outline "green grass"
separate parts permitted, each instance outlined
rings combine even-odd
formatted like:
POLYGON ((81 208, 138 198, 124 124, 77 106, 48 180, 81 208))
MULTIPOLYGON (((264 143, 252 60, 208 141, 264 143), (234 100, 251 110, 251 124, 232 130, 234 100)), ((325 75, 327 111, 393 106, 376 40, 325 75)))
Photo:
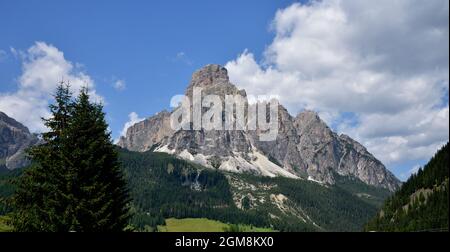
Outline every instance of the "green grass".
POLYGON ((180 219, 170 218, 165 220, 166 225, 162 226, 162 225, 158 226, 158 231, 161 232, 224 232, 228 230, 233 231, 237 229, 241 232, 274 232, 274 230, 267 228, 258 228, 246 225, 232 225, 220 222, 220 221, 205 219, 207 218, 192 218, 180 219))
POLYGON ((0 216, 0 232, 10 232, 14 229, 6 223, 9 221, 9 217, 4 216, 0 216))

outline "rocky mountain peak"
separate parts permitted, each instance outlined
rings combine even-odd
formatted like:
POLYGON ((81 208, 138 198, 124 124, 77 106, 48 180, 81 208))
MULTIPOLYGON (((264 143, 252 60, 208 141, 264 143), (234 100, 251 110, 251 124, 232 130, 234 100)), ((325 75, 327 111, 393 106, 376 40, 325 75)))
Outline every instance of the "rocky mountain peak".
POLYGON ((299 135, 303 135, 306 133, 311 133, 312 130, 316 133, 314 134, 320 134, 320 137, 331 137, 334 133, 328 126, 319 116, 317 112, 309 110, 304 110, 297 115, 294 120, 294 124, 297 129, 298 129, 299 135))
POLYGON ((29 147, 33 145, 38 144, 39 140, 36 135, 30 133, 29 129, 14 119, 8 116, 4 113, 0 111, 0 170, 5 168, 8 169, 13 169, 25 166, 30 162, 26 159, 25 150, 29 147))
POLYGON ((192 76, 191 85, 201 87, 210 85, 214 83, 225 83, 229 82, 228 72, 227 69, 220 65, 214 64, 210 64, 196 71, 192 76))
POLYGON ((166 110, 163 110, 153 116, 135 124, 127 130, 126 135, 121 137, 118 143, 118 145, 124 148, 135 151, 146 151, 152 149, 156 145, 173 134, 174 133, 170 125, 170 117, 171 113, 166 110))
MULTIPOLYGON (((386 188, 392 191, 398 188, 401 183, 385 167, 360 144, 349 137, 336 134, 319 116, 316 112, 309 110, 303 111, 293 118, 280 103, 279 107, 278 130, 276 141, 260 141, 258 130, 183 130, 173 131, 170 127, 170 113, 166 112, 152 117, 129 128, 127 134, 118 144, 122 147, 136 151, 142 151, 153 150, 159 152, 165 152, 211 168, 233 172, 246 172, 266 176, 282 176, 299 179, 306 179, 323 184, 334 184, 338 175, 354 177, 369 185, 386 188)), ((187 97, 192 97, 194 88, 202 88, 201 95, 218 95, 223 103, 225 95, 238 95, 246 96, 245 90, 240 90, 229 81, 227 70, 219 65, 207 65, 194 73, 186 92, 187 97)))
POLYGON ((311 123, 325 124, 319 116, 317 112, 310 110, 304 110, 297 115, 295 119, 297 121, 305 124, 306 123, 310 124, 311 123))
POLYGON ((0 111, 0 124, 7 125, 10 127, 29 133, 29 132, 28 128, 23 125, 22 124, 18 122, 14 119, 8 116, 4 113, 0 111))
POLYGON ((238 94, 246 98, 246 94, 245 90, 240 90, 234 85, 230 82, 227 69, 220 65, 214 64, 210 64, 196 71, 192 76, 192 78, 186 90, 185 96, 192 97, 194 88, 202 88, 202 96, 211 94, 220 96, 223 99, 225 95, 236 95, 238 94))

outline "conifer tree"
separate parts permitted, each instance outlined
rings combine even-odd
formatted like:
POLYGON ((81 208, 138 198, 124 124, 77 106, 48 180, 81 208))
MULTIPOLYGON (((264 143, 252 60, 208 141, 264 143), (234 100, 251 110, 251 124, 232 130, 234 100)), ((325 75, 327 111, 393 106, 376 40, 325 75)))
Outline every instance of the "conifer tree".
POLYGON ((126 183, 121 172, 117 154, 108 132, 108 127, 105 121, 101 105, 90 103, 88 92, 84 87, 76 100, 70 126, 67 131, 68 135, 68 139, 72 148, 71 155, 72 169, 71 173, 75 174, 68 183, 73 189, 73 199, 71 202, 73 206, 74 218, 71 229, 77 231, 120 231, 124 229, 128 221, 128 191, 126 187, 126 183))
POLYGON ((35 147, 31 148, 28 154, 33 161, 33 165, 26 171, 17 183, 17 191, 14 196, 13 200, 16 210, 13 216, 13 222, 14 226, 17 231, 67 231, 67 223, 70 223, 69 215, 65 212, 69 193, 66 186, 67 172, 68 149, 65 132, 68 126, 73 109, 69 85, 61 82, 56 91, 54 98, 56 103, 49 106, 52 116, 47 119, 43 119, 45 124, 49 131, 42 134, 42 139, 44 143, 35 147))
POLYGON ((110 138, 101 105, 90 103, 87 89, 82 89, 77 99, 73 103, 69 86, 62 83, 58 86, 55 98, 56 103, 49 106, 52 116, 44 121, 49 130, 42 135, 44 143, 31 149, 29 155, 33 161, 33 166, 28 169, 17 183, 17 190, 13 198, 16 210, 12 220, 14 227, 17 231, 120 231, 124 229, 128 221, 128 193, 125 181, 122 175, 115 150, 110 138))

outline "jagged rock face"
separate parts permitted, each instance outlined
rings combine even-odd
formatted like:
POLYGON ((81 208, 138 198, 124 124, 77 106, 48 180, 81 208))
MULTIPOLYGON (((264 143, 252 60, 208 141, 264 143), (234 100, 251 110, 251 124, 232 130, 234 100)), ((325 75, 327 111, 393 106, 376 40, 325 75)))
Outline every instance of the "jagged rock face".
MULTIPOLYGON (((278 113, 278 134, 275 141, 265 142, 259 140, 259 129, 250 131, 246 130, 183 130, 173 131, 170 126, 170 113, 165 111, 134 125, 128 129, 126 136, 120 139, 118 145, 127 149, 137 151, 144 151, 151 150, 165 152, 196 162, 208 167, 235 172, 248 172, 268 176, 282 176, 307 179, 326 184, 333 184, 337 175, 355 177, 368 184, 388 189, 392 191, 397 189, 401 183, 384 166, 360 144, 346 135, 338 135, 334 132, 312 111, 304 111, 293 118, 283 106, 279 104, 278 113)), ((246 90, 240 90, 230 83, 226 69, 218 65, 208 65, 193 74, 192 79, 186 90, 186 95, 192 99, 194 87, 202 88, 202 96, 210 94, 218 95, 224 104, 225 95, 240 95, 246 98, 246 90)))
POLYGON ((341 157, 337 170, 340 175, 352 175, 358 178, 368 184, 380 187, 386 187, 392 191, 396 190, 400 185, 400 183, 396 177, 384 167, 384 165, 371 154, 363 146, 346 135, 343 134, 339 136, 340 143, 341 157))
POLYGON ((333 172, 343 176, 353 176, 358 178, 367 184, 379 187, 384 187, 393 190, 397 189, 400 183, 393 174, 388 171, 381 162, 366 150, 366 148, 346 135, 338 135, 331 130, 319 117, 316 113, 310 111, 306 111, 299 114, 295 120, 295 126, 298 130, 299 140, 298 150, 301 157, 307 163, 308 169, 307 173, 313 177, 329 183, 333 183, 333 172))
POLYGON ((306 170, 307 166, 297 151, 297 145, 300 143, 297 135, 297 129, 295 128, 293 118, 283 106, 279 104, 278 112, 279 128, 277 137, 275 141, 259 141, 258 133, 254 131, 249 132, 252 137, 253 141, 255 147, 260 150, 271 159, 275 159, 287 170, 301 177, 307 178, 306 170))
POLYGON ((121 137, 118 145, 124 148, 134 151, 138 151, 142 152, 150 150, 153 146, 160 144, 164 140, 173 135, 174 133, 170 125, 170 113, 166 111, 163 111, 150 118, 146 120, 137 123, 128 129, 125 137, 121 137))
MULTIPOLYGON (((251 151, 251 143, 245 131, 234 130, 230 131, 226 130, 184 130, 176 132, 172 138, 167 142, 169 149, 174 149, 179 152, 185 150, 194 155, 200 153, 209 157, 220 158, 244 154, 244 156, 251 151)), ((229 82, 228 74, 226 69, 218 65, 209 65, 197 71, 193 74, 192 79, 186 91, 186 95, 190 98, 192 103, 193 88, 202 88, 202 97, 212 94, 219 96, 222 103, 222 108, 225 108, 225 95, 239 95, 246 97, 245 90, 239 90, 229 82)), ((204 113, 207 109, 203 109, 204 113)))
POLYGON ((10 170, 22 167, 28 165, 30 161, 26 158, 25 151, 29 147, 38 143, 39 141, 36 135, 30 133, 28 129, 23 125, 13 119, 9 117, 4 113, 0 111, 0 165, 10 170))
POLYGON ((208 65, 203 68, 195 72, 192 76, 191 81, 186 90, 186 95, 190 97, 192 96, 192 92, 194 87, 202 88, 206 94, 212 94, 221 95, 237 93, 239 90, 233 85, 229 81, 228 73, 226 69, 218 65, 208 65))

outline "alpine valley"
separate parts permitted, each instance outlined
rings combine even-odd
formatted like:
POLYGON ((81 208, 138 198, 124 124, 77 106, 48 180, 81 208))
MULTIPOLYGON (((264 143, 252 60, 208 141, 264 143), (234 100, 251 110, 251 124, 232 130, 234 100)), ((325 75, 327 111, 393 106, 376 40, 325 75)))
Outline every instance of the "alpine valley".
MULTIPOLYGON (((294 117, 282 106, 278 106, 278 135, 274 141, 264 142, 258 138, 258 130, 173 130, 170 125, 171 112, 163 111, 128 128, 126 135, 122 137, 117 144, 121 164, 127 180, 132 200, 130 228, 139 231, 157 231, 164 227, 168 218, 205 218, 227 224, 232 231, 262 229, 284 231, 361 231, 365 225, 380 209, 385 199, 401 186, 401 182, 361 144, 346 135, 334 133, 314 111, 303 111, 294 117)), ((6 200, 14 191, 14 187, 9 181, 20 174, 29 161, 23 155, 25 148, 39 143, 39 139, 24 126, 0 112, 0 166, 3 170, 0 174, 0 215, 6 214, 11 210, 6 200)), ((219 95, 223 103, 226 95, 240 95, 247 98, 245 90, 240 90, 230 82, 226 69, 218 65, 208 65, 194 73, 186 91, 186 96, 191 97, 194 87, 202 87, 202 95, 213 94, 219 95)))

